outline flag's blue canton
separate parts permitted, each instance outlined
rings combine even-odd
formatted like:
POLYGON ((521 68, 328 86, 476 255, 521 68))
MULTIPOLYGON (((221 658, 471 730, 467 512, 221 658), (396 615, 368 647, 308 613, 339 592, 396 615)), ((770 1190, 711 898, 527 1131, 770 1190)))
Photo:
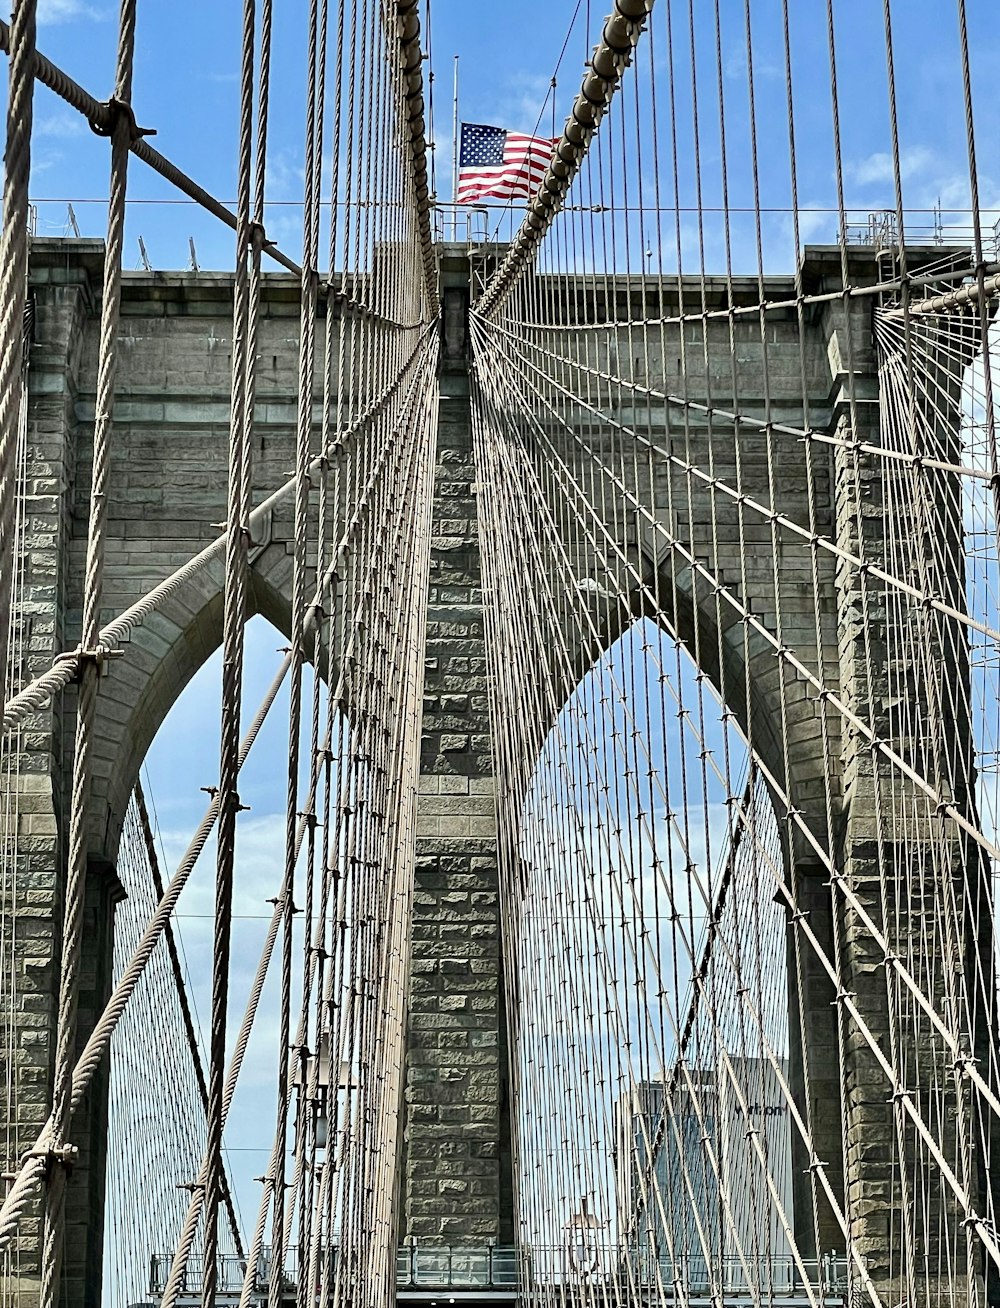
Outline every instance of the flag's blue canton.
POLYGON ((463 124, 461 133, 460 168, 501 166, 504 161, 504 151, 507 133, 505 129, 496 127, 472 124, 463 124))

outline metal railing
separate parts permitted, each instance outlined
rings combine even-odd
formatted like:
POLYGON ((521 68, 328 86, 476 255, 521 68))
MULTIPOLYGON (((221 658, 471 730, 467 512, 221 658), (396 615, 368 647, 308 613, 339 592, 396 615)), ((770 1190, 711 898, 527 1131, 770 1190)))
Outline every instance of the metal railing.
POLYGON ((426 1246, 412 1245, 399 1249, 397 1263, 397 1284, 400 1288, 457 1289, 517 1289, 520 1284, 517 1249, 507 1246, 426 1246))
MULTIPOLYGON (((682 1255, 672 1259, 649 1250, 626 1249, 614 1244, 590 1245, 584 1250, 568 1246, 533 1246, 520 1252, 512 1246, 412 1245, 399 1248, 397 1256, 397 1287, 402 1290, 437 1290, 520 1291, 536 1287, 610 1287, 631 1285, 662 1301, 704 1300, 723 1294, 737 1300, 764 1294, 773 1299, 815 1298, 832 1307, 845 1301, 847 1260, 833 1252, 804 1264, 805 1279, 790 1255, 748 1260, 726 1255, 708 1260, 703 1255, 682 1255)), ((218 1262, 218 1295, 225 1300, 238 1300, 246 1273, 247 1261, 235 1255, 220 1255, 218 1262)), ((163 1293, 171 1264, 171 1254, 154 1254, 150 1263, 150 1298, 155 1302, 163 1293)), ((203 1259, 191 1256, 181 1296, 184 1304, 201 1295, 203 1259)), ((270 1250, 264 1249, 254 1276, 255 1295, 266 1296, 271 1270, 270 1250)), ((292 1250, 283 1272, 283 1290, 290 1300, 296 1295, 298 1276, 292 1250)), ((338 1250, 335 1245, 328 1252, 333 1273, 338 1250)))
POLYGON ((719 1294, 765 1296, 771 1298, 808 1297, 810 1293, 822 1296, 827 1303, 840 1302, 847 1265, 835 1254, 828 1254, 818 1260, 803 1260, 804 1277, 792 1255, 760 1257, 722 1256, 708 1260, 702 1255, 684 1255, 674 1258, 645 1252, 633 1253, 624 1260, 639 1286, 662 1290, 679 1298, 705 1298, 719 1294))
MULTIPOLYGON (((233 1254, 220 1254, 217 1260, 217 1291, 220 1296, 240 1296, 247 1269, 247 1259, 233 1254)), ((151 1297, 159 1297, 165 1289, 173 1258, 173 1253, 158 1253, 151 1256, 149 1285, 151 1297)), ((203 1281, 204 1263, 203 1257, 192 1254, 188 1260, 181 1293, 183 1299, 201 1293, 203 1281)), ((270 1247, 265 1247, 257 1263, 254 1278, 255 1289, 267 1294, 272 1265, 270 1247)), ((294 1294, 298 1280, 294 1249, 290 1249, 282 1272, 282 1290, 290 1295, 294 1294)), ((330 1259, 335 1259, 337 1250, 335 1246, 329 1252, 330 1259)))
POLYGON ((523 1250, 523 1276, 517 1249, 507 1246, 408 1246, 398 1250, 397 1285, 404 1289, 473 1289, 518 1290, 534 1286, 615 1285, 629 1284, 666 1298, 705 1298, 722 1293, 739 1297, 764 1293, 773 1298, 820 1297, 827 1305, 843 1302, 847 1263, 834 1252, 804 1263, 805 1278, 790 1255, 753 1259, 727 1255, 709 1260, 700 1255, 683 1255, 672 1259, 646 1250, 630 1250, 610 1244, 590 1246, 584 1251, 567 1246, 534 1246, 523 1250))
POLYGON ((490 212, 488 206, 464 205, 437 201, 432 212, 434 237, 435 242, 465 245, 470 255, 482 250, 491 239, 490 212))

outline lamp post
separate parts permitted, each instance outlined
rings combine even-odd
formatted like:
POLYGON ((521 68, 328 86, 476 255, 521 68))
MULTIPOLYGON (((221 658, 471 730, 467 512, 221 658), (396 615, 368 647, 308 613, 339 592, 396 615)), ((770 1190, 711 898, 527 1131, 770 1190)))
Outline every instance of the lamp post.
POLYGON ((596 1233, 606 1225, 589 1211, 589 1195, 581 1196, 579 1211, 573 1213, 565 1225, 564 1230, 568 1267, 568 1271, 581 1279, 591 1276, 597 1270, 599 1258, 599 1248, 596 1233))

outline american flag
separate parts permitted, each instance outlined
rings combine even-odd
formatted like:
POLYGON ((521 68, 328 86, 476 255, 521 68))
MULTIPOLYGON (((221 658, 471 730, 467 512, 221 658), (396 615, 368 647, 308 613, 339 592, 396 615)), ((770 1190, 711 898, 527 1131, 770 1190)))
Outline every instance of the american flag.
POLYGON ((535 193, 551 160, 556 140, 510 132, 495 126, 462 123, 458 183, 456 201, 465 204, 489 197, 501 199, 528 198, 535 193))

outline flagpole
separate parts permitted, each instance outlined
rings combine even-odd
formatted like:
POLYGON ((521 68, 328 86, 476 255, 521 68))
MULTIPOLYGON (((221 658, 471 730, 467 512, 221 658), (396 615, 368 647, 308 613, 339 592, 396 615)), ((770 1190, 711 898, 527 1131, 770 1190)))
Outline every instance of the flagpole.
POLYGON ((453 215, 452 232, 453 240, 457 240, 457 199, 459 164, 461 144, 459 134, 459 55, 455 54, 454 59, 453 129, 452 193, 453 215))

